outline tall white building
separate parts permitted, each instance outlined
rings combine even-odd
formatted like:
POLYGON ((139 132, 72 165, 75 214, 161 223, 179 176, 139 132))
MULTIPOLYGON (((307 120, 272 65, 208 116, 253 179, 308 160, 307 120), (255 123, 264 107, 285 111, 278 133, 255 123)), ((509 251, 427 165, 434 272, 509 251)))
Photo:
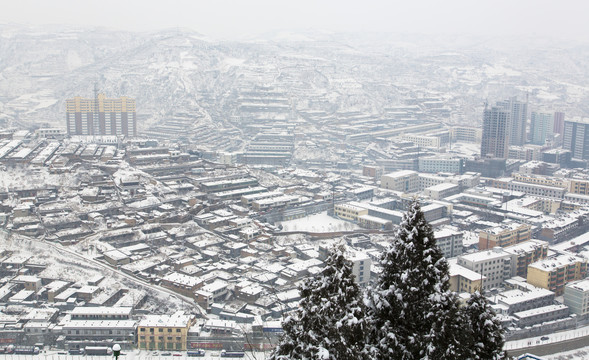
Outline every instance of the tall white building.
POLYGON ((348 260, 352 261, 352 272, 356 280, 359 285, 366 285, 370 281, 371 273, 371 266, 372 262, 370 258, 366 253, 358 251, 349 252, 348 260))
POLYGON ((450 227, 445 227, 434 231, 434 235, 438 246, 442 251, 444 255, 444 257, 449 258, 455 257, 461 255, 463 250, 463 233, 457 230, 450 227))
POLYGON ((500 158, 507 159, 510 140, 510 112, 501 107, 493 107, 491 108, 485 108, 483 116, 483 129, 481 147, 481 157, 500 158))
POLYGON ((510 145, 524 145, 526 141, 527 110, 527 102, 518 101, 516 97, 513 97, 505 101, 497 102, 497 106, 501 106, 510 113, 510 130, 509 141, 510 145))
POLYGON ((570 120, 565 120, 564 123, 563 148, 572 152, 572 157, 576 159, 589 159, 589 119, 585 118, 577 118, 570 120))
POLYGON ((462 255, 458 257, 457 263, 462 266, 485 276, 486 278, 483 282, 483 290, 487 290, 492 288, 496 288, 502 286, 503 281, 510 278, 515 275, 513 255, 506 252, 501 248, 493 248, 495 249, 482 251, 475 253, 462 255))
POLYGON ((554 115, 549 113, 542 113, 532 112, 531 117, 531 143, 538 145, 544 145, 547 139, 551 138, 553 134, 554 122, 554 115))
POLYGON ((582 280, 570 283, 565 286, 564 295, 564 304, 568 306, 571 312, 581 316, 589 314, 589 279, 582 280))

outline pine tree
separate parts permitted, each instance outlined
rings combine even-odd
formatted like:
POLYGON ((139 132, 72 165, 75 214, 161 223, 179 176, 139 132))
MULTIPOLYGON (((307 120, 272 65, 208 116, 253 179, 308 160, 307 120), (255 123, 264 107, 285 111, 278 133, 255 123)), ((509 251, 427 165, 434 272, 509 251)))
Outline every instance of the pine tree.
POLYGON ((373 291, 369 292, 365 298, 372 330, 370 334, 366 351, 373 359, 459 359, 464 358, 461 342, 464 331, 459 331, 462 315, 455 295, 449 291, 449 267, 436 243, 432 228, 427 222, 418 202, 413 201, 389 247, 381 258, 382 272, 373 291))
POLYGON ((287 317, 283 324, 284 334, 270 358, 275 360, 288 359, 327 359, 331 360, 350 359, 365 359, 364 353, 365 313, 360 290, 354 279, 351 262, 345 259, 343 248, 334 248, 326 260, 326 267, 319 277, 306 279, 300 289, 301 297, 300 307, 293 316, 287 317))
POLYGON ((471 297, 468 301, 464 309, 468 333, 466 346, 471 350, 471 358, 474 360, 495 360, 504 359, 505 355, 502 349, 504 344, 503 329, 496 316, 492 308, 489 306, 488 301, 482 294, 477 291, 471 297))

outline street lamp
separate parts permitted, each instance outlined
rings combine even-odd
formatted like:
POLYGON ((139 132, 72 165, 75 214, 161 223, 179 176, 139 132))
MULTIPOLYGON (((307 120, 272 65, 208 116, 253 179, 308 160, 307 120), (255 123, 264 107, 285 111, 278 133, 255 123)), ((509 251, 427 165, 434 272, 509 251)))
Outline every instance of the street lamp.
POLYGON ((112 348, 113 352, 113 354, 116 360, 118 360, 119 354, 120 356, 121 346, 118 344, 114 344, 112 348))

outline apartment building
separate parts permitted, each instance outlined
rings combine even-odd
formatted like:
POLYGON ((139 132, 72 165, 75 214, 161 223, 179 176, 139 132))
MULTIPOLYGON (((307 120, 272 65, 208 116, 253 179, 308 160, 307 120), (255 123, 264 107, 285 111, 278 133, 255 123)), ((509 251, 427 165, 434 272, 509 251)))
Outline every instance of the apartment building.
POLYGON ((566 192, 566 187, 561 187, 546 185, 518 181, 512 178, 500 178, 498 179, 489 179, 488 182, 490 186, 506 190, 515 191, 519 191, 529 195, 534 195, 558 199, 562 199, 566 192))
POLYGON ((354 221, 358 221, 358 218, 364 215, 368 215, 368 209, 358 206, 346 203, 347 204, 336 204, 334 209, 335 215, 341 218, 348 220, 354 221))
POLYGON ((445 227, 434 231, 434 235, 438 246, 443 253, 445 258, 450 258, 458 256, 462 254, 463 248, 463 233, 457 230, 453 229, 449 227, 445 227))
POLYGON ((554 292, 541 288, 537 288, 533 287, 532 289, 512 289, 501 292, 493 297, 493 301, 497 304, 505 307, 508 314, 512 314, 537 308, 554 304, 555 296, 554 292))
POLYGON ((418 168, 420 172, 432 173, 445 172, 457 174, 462 174, 464 171, 464 159, 460 158, 453 158, 434 156, 436 157, 419 158, 418 163, 418 168))
POLYGON ((460 189, 458 185, 449 183, 443 183, 438 185, 430 186, 424 190, 424 194, 433 200, 440 200, 445 198, 456 194, 460 192, 460 189))
POLYGON ((457 262, 455 259, 451 259, 449 262, 450 290, 452 291, 461 293, 466 292, 471 294, 477 291, 480 291, 482 284, 487 278, 478 273, 468 269, 467 268, 457 264, 457 262))
POLYGON ((466 254, 459 256, 457 260, 457 264, 477 273, 482 275, 486 278, 483 282, 483 290, 500 287, 502 285, 503 281, 515 275, 514 263, 512 259, 513 256, 500 248, 495 248, 491 250, 480 251, 476 253, 466 254))
POLYGON ((504 251, 513 255, 516 257, 515 263, 516 275, 524 278, 527 276, 528 266, 533 263, 546 258, 548 251, 548 242, 540 240, 534 239, 510 246, 504 248, 504 251))
POLYGON ((415 192, 419 190, 419 177, 417 171, 407 170, 402 170, 387 174, 386 174, 381 177, 381 188, 409 193, 415 192))
POLYGON ((138 349, 157 350, 186 350, 186 343, 188 330, 195 320, 190 315, 186 315, 181 311, 171 315, 147 315, 137 324, 138 340, 138 349))
POLYGON ((78 97, 66 100, 66 123, 68 135, 114 135, 137 136, 137 120, 135 103, 134 99, 124 96, 119 98, 113 99, 106 98, 105 94, 97 94, 95 98, 89 99, 78 97))
POLYGON ((503 247, 510 246, 526 241, 531 240, 531 225, 513 222, 508 224, 502 224, 499 226, 484 230, 479 233, 479 249, 482 250, 493 248, 497 246, 503 247))
POLYGON ((573 179, 569 179, 568 190, 570 192, 576 194, 585 195, 589 195, 589 180, 585 179, 579 179, 571 178, 573 179))
POLYGON ((571 312, 580 316, 584 316, 589 314, 589 279, 585 279, 569 283, 565 286, 564 295, 564 304, 568 306, 571 312))
POLYGON ((348 260, 352 262, 352 273, 355 277, 356 280, 359 285, 365 285, 369 283, 371 276, 371 266, 372 262, 369 256, 363 252, 358 251, 347 254, 350 256, 347 256, 348 260))
POLYGON ((587 259, 578 256, 570 255, 561 255, 554 258, 546 259, 539 261, 529 265, 528 270, 527 280, 530 284, 550 290, 555 292, 557 296, 564 294, 565 285, 573 281, 580 280, 586 277, 587 273, 587 259))

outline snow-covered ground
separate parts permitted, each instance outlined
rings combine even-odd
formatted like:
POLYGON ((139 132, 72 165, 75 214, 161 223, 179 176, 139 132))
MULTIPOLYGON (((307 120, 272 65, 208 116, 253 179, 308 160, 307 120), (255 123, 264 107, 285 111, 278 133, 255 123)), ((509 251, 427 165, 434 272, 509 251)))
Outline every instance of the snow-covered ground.
POLYGON ((472 156, 479 155, 480 153, 480 144, 475 143, 459 142, 455 142, 457 143, 452 143, 451 148, 448 152, 467 156, 472 156))
MULTIPOLYGON (((186 352, 164 351, 122 350, 123 355, 118 358, 121 360, 167 360, 165 359, 174 360, 199 359, 227 359, 220 357, 220 351, 209 351, 207 350, 204 357, 188 357, 186 352), (171 355, 161 355, 170 353, 171 355)), ((60 354, 55 350, 51 350, 35 355, 0 355, 0 360, 27 360, 31 359, 36 360, 69 360, 86 359, 86 356, 60 354)), ((242 359, 249 360, 263 360, 269 358, 271 352, 246 352, 242 359)), ((115 357, 110 356, 95 356, 87 357, 95 360, 111 360, 115 357)))
POLYGON ((283 231, 299 231, 322 232, 352 231, 350 230, 360 229, 359 226, 351 222, 334 218, 330 216, 325 212, 316 214, 293 220, 278 223, 283 226, 283 231))
POLYGON ((48 242, 31 239, 24 236, 16 235, 8 237, 4 230, 0 230, 0 251, 7 250, 17 255, 30 258, 33 263, 48 265, 40 276, 48 278, 59 279, 84 284, 86 280, 99 275, 105 276, 100 286, 104 288, 117 289, 122 288, 135 289, 147 295, 148 299, 143 308, 156 313, 171 313, 179 310, 188 311, 187 305, 179 297, 155 287, 133 280, 128 276, 123 276, 120 272, 105 265, 101 266, 93 260, 93 254, 89 252, 83 253, 77 253, 59 245, 48 242))

